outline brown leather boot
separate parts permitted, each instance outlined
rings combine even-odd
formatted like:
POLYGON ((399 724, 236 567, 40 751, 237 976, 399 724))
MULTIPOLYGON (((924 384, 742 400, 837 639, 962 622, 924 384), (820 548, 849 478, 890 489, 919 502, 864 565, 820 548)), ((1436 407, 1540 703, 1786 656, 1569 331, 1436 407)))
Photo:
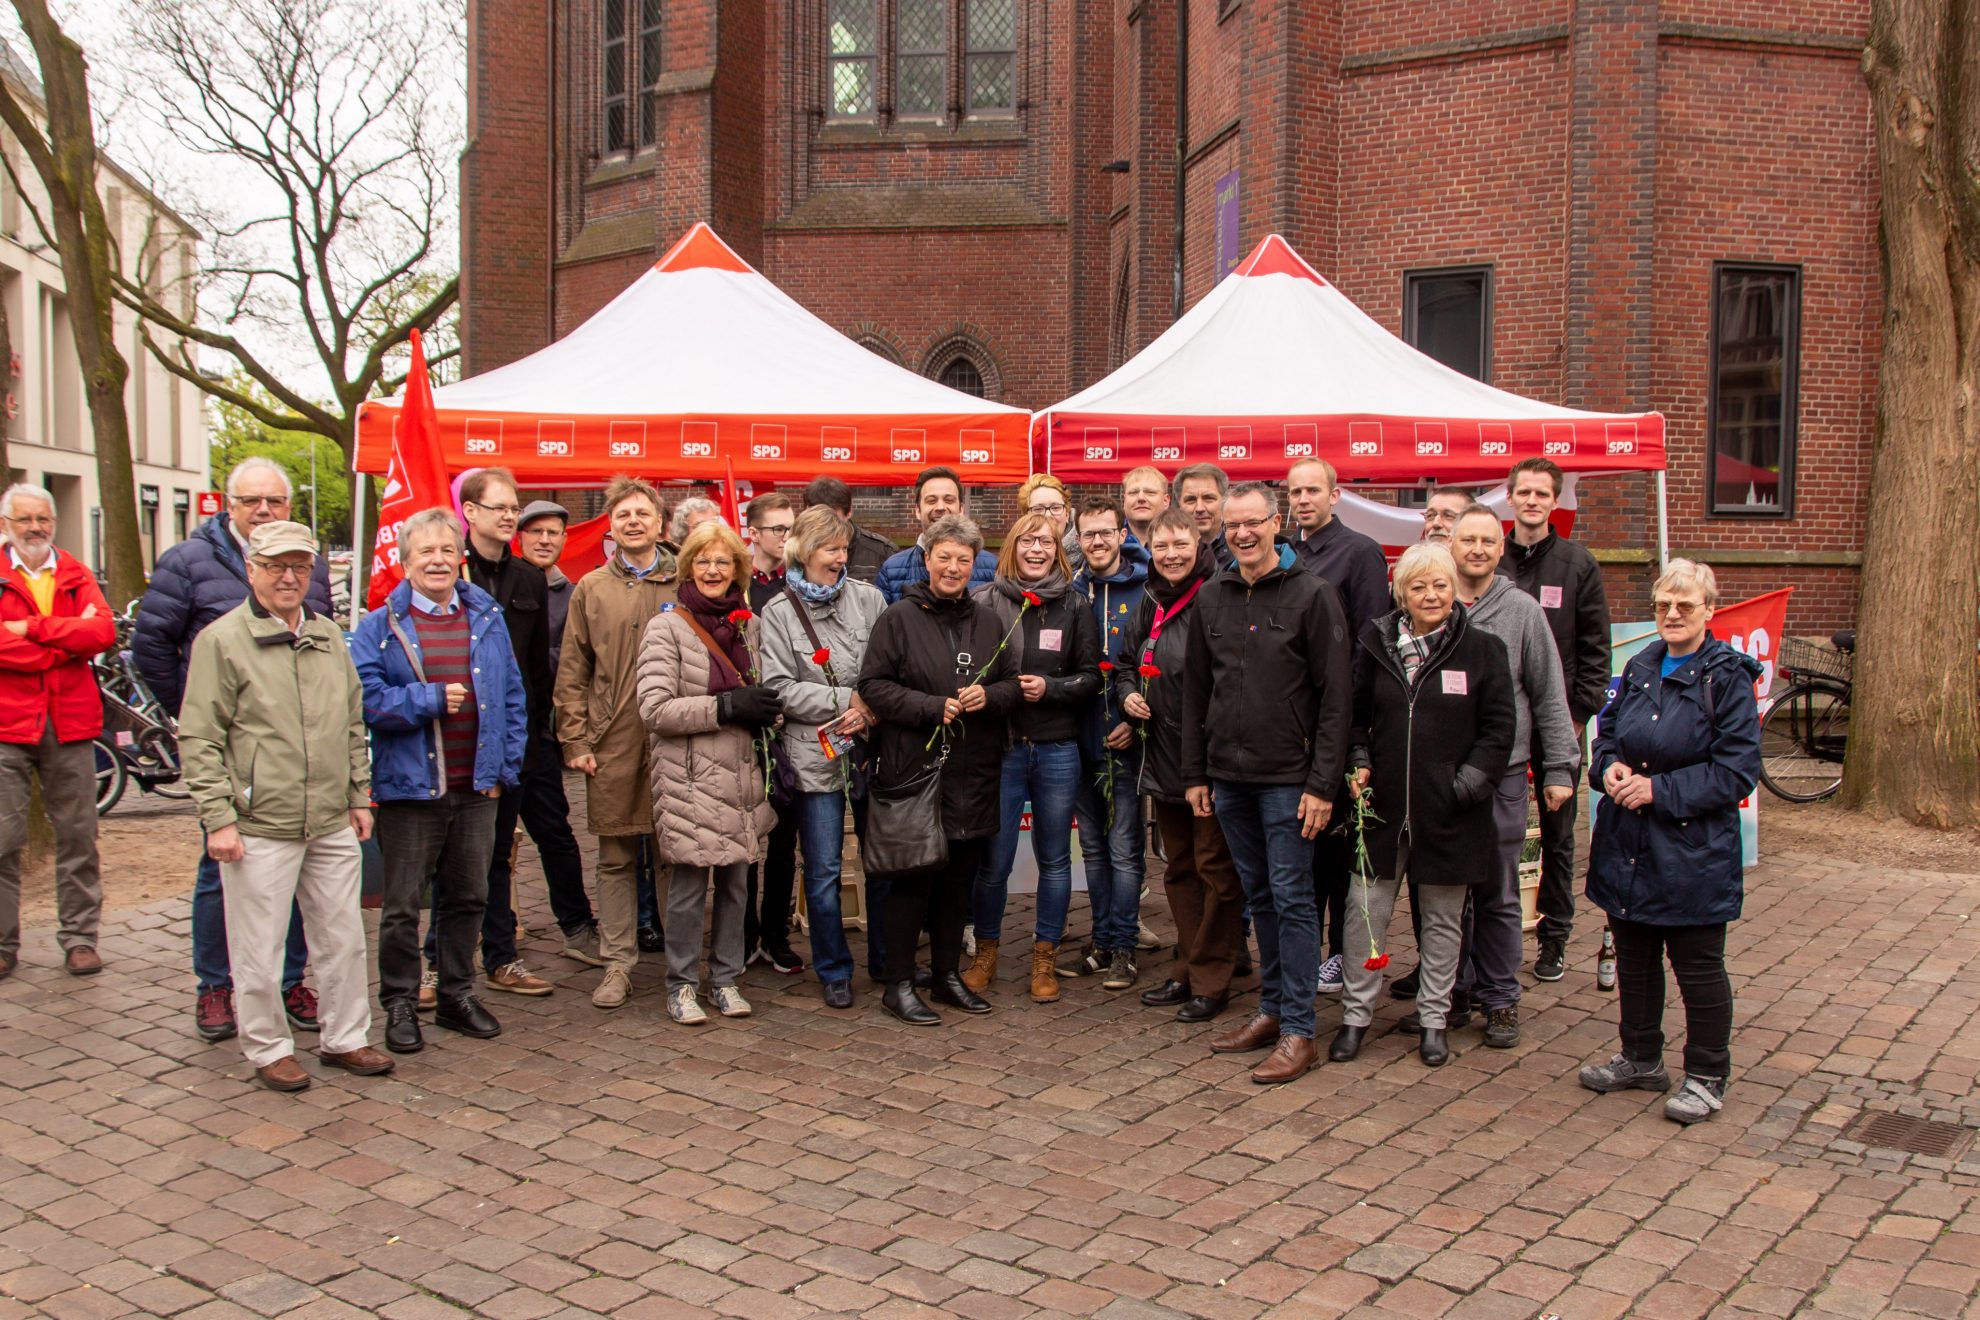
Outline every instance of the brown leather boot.
POLYGON ((1040 941, 1033 944, 1031 954, 1030 996, 1037 1003, 1055 1002, 1060 998, 1059 981, 1056 966, 1057 943, 1040 941))
POLYGON ((980 993, 994 981, 997 970, 1000 941, 978 939, 974 956, 968 967, 961 972, 961 980, 972 991, 980 993))

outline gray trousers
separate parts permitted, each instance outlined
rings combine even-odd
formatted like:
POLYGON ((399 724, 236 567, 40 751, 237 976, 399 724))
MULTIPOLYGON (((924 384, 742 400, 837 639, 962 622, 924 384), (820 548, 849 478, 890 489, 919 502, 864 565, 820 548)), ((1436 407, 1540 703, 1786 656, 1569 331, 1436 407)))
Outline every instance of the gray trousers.
POLYGON ((740 862, 716 867, 673 864, 669 883, 664 933, 668 992, 683 986, 699 989, 699 969, 704 927, 704 909, 713 877, 713 912, 709 954, 709 983, 712 988, 733 986, 744 970, 744 917, 748 864, 740 862))
MULTIPOLYGON (((1364 1027, 1372 1025, 1374 1009, 1384 982, 1383 972, 1364 967, 1370 948, 1388 949, 1388 932, 1400 887, 1399 879, 1375 877, 1372 881, 1357 875, 1352 878, 1347 899, 1346 944, 1343 955, 1342 1025, 1364 1027)), ((1458 965, 1467 888, 1455 885, 1417 884, 1415 891, 1420 924, 1418 1014, 1423 1026, 1440 1030, 1445 1026, 1458 965)))
POLYGON ((1517 1006, 1522 996, 1518 973, 1525 952, 1518 878, 1519 857, 1525 840, 1529 791, 1524 765, 1505 775, 1496 787, 1493 802, 1495 846, 1490 883, 1470 890, 1471 903, 1467 913, 1457 987, 1479 1011, 1488 1012, 1517 1006))
POLYGON ((22 858, 26 842, 31 776, 39 779, 43 804, 54 834, 59 946, 64 950, 96 947, 102 902, 97 841, 95 754, 92 741, 57 742, 51 720, 38 744, 0 744, 0 955, 18 956, 22 858))

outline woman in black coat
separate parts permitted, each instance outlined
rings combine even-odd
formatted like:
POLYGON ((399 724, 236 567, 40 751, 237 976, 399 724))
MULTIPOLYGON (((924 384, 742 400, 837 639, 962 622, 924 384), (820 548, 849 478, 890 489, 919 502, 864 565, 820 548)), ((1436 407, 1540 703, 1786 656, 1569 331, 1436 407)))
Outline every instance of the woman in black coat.
POLYGON ((1684 1125, 1704 1121, 1720 1109, 1729 1074, 1732 992, 1724 958, 1727 923, 1741 915, 1743 882, 1738 803, 1753 791, 1760 772, 1759 719, 1753 684, 1762 673, 1758 662, 1711 636, 1708 627, 1717 601, 1716 579, 1710 567, 1676 558, 1654 585, 1653 600, 1660 639, 1630 660, 1598 722, 1589 782, 1603 793, 1592 828, 1587 894, 1608 916, 1616 948, 1622 1050, 1610 1062, 1581 1069, 1581 1085, 1601 1093, 1629 1089, 1668 1090, 1671 1083, 1663 1061, 1664 958, 1669 957, 1686 1011, 1685 1082, 1665 1106, 1666 1117, 1684 1125))
POLYGON ((975 956, 962 978, 972 991, 983 991, 995 978, 1010 876, 1022 832, 1022 817, 1027 800, 1032 810, 1031 844, 1039 871, 1034 936, 1030 951, 1029 988, 1034 1002, 1054 1002, 1059 996, 1056 953, 1064 932, 1071 893, 1071 836, 1084 763, 1078 739, 1087 709, 1102 690, 1098 626, 1087 598, 1070 590, 1070 569, 1060 541, 1061 528, 1044 512, 1021 514, 1006 537, 995 580, 972 593, 977 604, 993 613, 1009 638, 1006 651, 1018 658, 1022 701, 1010 719, 1011 744, 1001 760, 1001 824, 982 861, 974 887, 975 956))
POLYGON ((1176 956, 1167 979, 1139 996, 1147 1007, 1177 1007, 1177 1020, 1200 1023, 1217 1017, 1226 1005, 1239 947, 1243 894, 1235 866, 1216 816, 1197 816, 1186 799, 1181 771, 1182 681, 1188 660, 1189 614, 1200 586, 1219 571, 1215 557, 1186 512, 1174 507, 1156 516, 1148 532, 1152 567, 1145 594, 1118 654, 1112 657, 1118 705, 1144 734, 1140 791, 1150 799, 1165 858, 1165 890, 1177 930, 1176 956))
POLYGON ((1496 839, 1492 798, 1511 754, 1516 722, 1515 696, 1505 647, 1495 637, 1471 627, 1456 597, 1457 568, 1446 546, 1422 543, 1405 552, 1394 570, 1392 592, 1401 609, 1365 626, 1361 639, 1366 658, 1356 683, 1354 755, 1356 789, 1367 788, 1366 870, 1357 865, 1348 897, 1342 1024, 1328 1055, 1335 1062, 1353 1058, 1358 1051, 1383 981, 1386 932, 1404 878, 1416 880, 1421 919, 1418 1004, 1421 1060, 1433 1068, 1449 1059, 1444 1029, 1460 953, 1462 916, 1468 887, 1492 882, 1496 839))
POLYGON ((947 862, 933 869, 893 874, 881 914, 886 987, 881 1003, 895 1017, 914 1025, 937 1025, 942 1018, 918 997, 913 983, 915 953, 922 928, 930 932, 933 998, 967 1012, 988 1012, 991 1007, 963 984, 958 971, 971 891, 986 845, 1000 825, 1000 775, 1010 716, 1021 700, 1017 657, 1009 647, 997 653, 1003 631, 992 611, 969 598, 966 588, 983 539, 975 523, 955 515, 937 521, 921 538, 929 582, 912 585, 873 625, 856 690, 879 722, 870 737, 876 765, 871 789, 878 793, 908 785, 930 772, 940 774, 941 825, 947 841, 947 862))

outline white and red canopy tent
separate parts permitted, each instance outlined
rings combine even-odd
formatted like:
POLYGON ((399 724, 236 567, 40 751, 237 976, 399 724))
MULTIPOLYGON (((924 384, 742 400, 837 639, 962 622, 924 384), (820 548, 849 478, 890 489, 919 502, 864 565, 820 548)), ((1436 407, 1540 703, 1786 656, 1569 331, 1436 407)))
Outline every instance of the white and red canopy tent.
MULTIPOLYGON (((668 253, 608 305, 563 338, 514 363, 433 391, 444 458, 450 471, 502 464, 527 486, 600 484, 621 471, 666 480, 795 482, 832 474, 852 484, 900 484, 922 465, 951 464, 971 483, 1016 482, 1030 475, 1026 412, 958 392, 879 357, 824 323, 748 265, 704 223, 697 223, 668 253)), ((365 403, 359 413, 356 470, 375 474, 386 471, 400 399, 365 403)))
POLYGON ((1479 484, 1503 480, 1513 462, 1526 457, 1547 456, 1569 473, 1661 471, 1665 465, 1663 417, 1658 413, 1604 414, 1536 402, 1489 386, 1444 366, 1389 333, 1298 256, 1279 235, 1271 235, 1229 276, 1145 349, 1102 381, 1033 417, 1032 436, 1036 466, 1069 482, 1117 481, 1134 466, 1151 463, 1169 472, 1192 462, 1214 462, 1236 479, 1282 479, 1292 461, 1317 456, 1331 461, 1344 482, 1479 484))

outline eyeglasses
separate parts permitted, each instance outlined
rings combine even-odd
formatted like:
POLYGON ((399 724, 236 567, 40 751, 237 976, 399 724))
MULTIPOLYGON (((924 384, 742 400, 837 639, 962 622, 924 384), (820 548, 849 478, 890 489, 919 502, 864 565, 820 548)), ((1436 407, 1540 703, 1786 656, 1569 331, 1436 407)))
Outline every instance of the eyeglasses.
POLYGON ((1241 533, 1261 530, 1278 520, 1279 515, 1274 514, 1262 519, 1240 520, 1226 520, 1223 526, 1228 538, 1229 533, 1241 533))
POLYGON ((289 496, 268 496, 264 497, 231 495, 227 497, 233 502, 245 508, 281 508, 289 506, 291 501, 289 496))
POLYGON ((1083 542, 1090 541, 1104 541, 1119 537, 1122 533, 1122 529, 1104 529, 1098 530, 1086 531, 1079 533, 1079 540, 1083 542))
POLYGON ((1057 545, 1056 539, 1048 536, 1026 536, 1018 539, 1016 545, 1018 549, 1043 549, 1050 550, 1057 545))
POLYGON ((788 535, 792 531, 793 524, 767 524, 755 528, 758 534, 788 535))
POLYGON ((1040 502, 1034 501, 1028 507, 1028 511, 1050 514, 1062 514, 1066 512, 1069 506, 1063 501, 1040 502))
POLYGON ((1423 521, 1430 523, 1454 523, 1460 515, 1458 511, 1433 508, 1425 508, 1422 515, 1423 521))
POLYGON ((692 561, 691 568, 696 571, 703 570, 733 570, 735 561, 727 557, 716 558, 708 557, 700 557, 692 561))
POLYGON ((44 515, 18 516, 8 515, 6 521, 17 526, 30 527, 53 527, 57 524, 54 516, 44 515))
POLYGON ((1699 601, 1683 601, 1672 599, 1658 598, 1653 603, 1653 614, 1659 616, 1675 614, 1685 618, 1690 618, 1703 608, 1703 603, 1699 601))
POLYGON ((309 564, 282 564, 258 558, 253 561, 258 569, 278 581, 300 582, 307 580, 313 567, 313 562, 309 564))
POLYGON ((463 504, 469 504, 499 516, 518 516, 522 507, 516 504, 491 504, 478 501, 466 500, 463 504))

